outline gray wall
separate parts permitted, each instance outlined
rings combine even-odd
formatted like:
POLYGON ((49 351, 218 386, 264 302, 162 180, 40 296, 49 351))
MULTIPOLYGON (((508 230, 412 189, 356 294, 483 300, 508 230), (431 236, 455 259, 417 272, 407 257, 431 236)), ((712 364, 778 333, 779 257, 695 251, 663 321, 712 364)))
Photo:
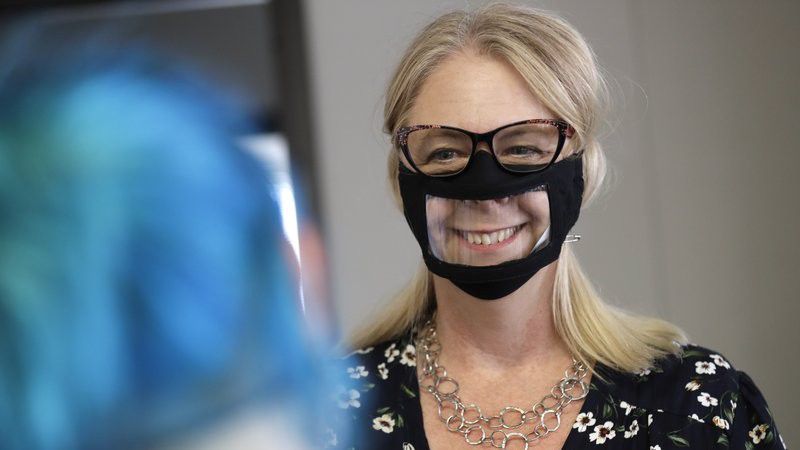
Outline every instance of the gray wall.
MULTIPOLYGON (((793 173, 800 164, 797 125, 800 25, 800 3, 735 1, 673 2, 621 0, 594 2, 552 0, 532 4, 560 12, 587 37, 616 87, 616 106, 610 120, 614 128, 605 141, 614 173, 609 194, 585 212, 575 229, 585 237, 577 249, 587 271, 608 300, 636 311, 661 316, 683 327, 697 343, 719 350, 752 376, 766 394, 787 443, 800 442, 800 433, 792 425, 800 416, 790 405, 800 399, 794 378, 798 368, 796 345, 800 342, 797 283, 800 278, 800 211, 796 197, 800 183, 793 173)), ((306 7, 323 204, 334 287, 344 331, 349 331, 377 310, 405 283, 419 262, 419 250, 400 213, 393 208, 384 174, 389 141, 380 133, 382 94, 391 70, 410 39, 421 26, 443 11, 481 2, 309 0, 306 7)))

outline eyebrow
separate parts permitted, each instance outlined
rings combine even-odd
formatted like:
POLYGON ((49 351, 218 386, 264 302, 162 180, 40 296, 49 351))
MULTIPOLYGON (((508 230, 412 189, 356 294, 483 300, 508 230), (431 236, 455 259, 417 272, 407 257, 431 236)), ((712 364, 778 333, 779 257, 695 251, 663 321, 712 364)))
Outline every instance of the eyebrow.
POLYGON ((520 128, 512 129, 511 131, 503 133, 503 137, 516 137, 516 136, 529 133, 529 130, 525 129, 524 131, 521 126, 520 128))
POLYGON ((427 142, 431 140, 437 139, 448 138, 455 138, 461 136, 469 137, 462 132, 455 130, 444 128, 439 128, 435 129, 432 129, 436 132, 426 133, 419 142, 427 142))

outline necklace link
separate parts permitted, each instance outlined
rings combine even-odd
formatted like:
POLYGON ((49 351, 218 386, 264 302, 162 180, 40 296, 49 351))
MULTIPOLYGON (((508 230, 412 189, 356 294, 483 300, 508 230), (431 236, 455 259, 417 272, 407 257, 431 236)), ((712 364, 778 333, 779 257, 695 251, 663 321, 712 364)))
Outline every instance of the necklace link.
POLYGON ((505 406, 496 415, 485 416, 478 405, 463 403, 458 394, 460 386, 455 379, 447 375, 447 371, 439 362, 441 347, 432 317, 416 333, 416 347, 420 350, 421 372, 419 383, 421 389, 431 394, 437 403, 439 419, 443 422, 448 430, 463 435, 465 442, 474 446, 481 445, 504 449, 510 440, 523 440, 525 449, 559 429, 561 425, 561 413, 571 403, 585 398, 588 394, 589 389, 584 379, 589 371, 585 365, 573 357, 571 366, 564 371, 564 377, 551 388, 550 392, 528 410, 513 406, 505 406), (534 423, 533 430, 527 434, 516 431, 527 423, 534 423))

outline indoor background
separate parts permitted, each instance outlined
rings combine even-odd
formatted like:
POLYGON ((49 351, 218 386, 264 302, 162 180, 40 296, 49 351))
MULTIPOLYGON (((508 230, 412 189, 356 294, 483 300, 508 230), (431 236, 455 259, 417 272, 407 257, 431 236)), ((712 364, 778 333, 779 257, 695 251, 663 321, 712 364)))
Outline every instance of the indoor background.
MULTIPOLYGON (((686 330, 694 342, 715 349, 752 377, 765 394, 787 443, 800 443, 800 432, 791 425, 800 417, 793 406, 800 398, 795 375, 798 371, 800 250, 800 209, 796 197, 800 191, 798 121, 800 54, 800 3, 792 0, 757 2, 741 0, 670 1, 602 0, 522 1, 559 13, 580 30, 592 46, 611 84, 613 103, 604 140, 612 171, 606 193, 584 212, 574 230, 584 237, 575 248, 587 272, 608 302, 672 321, 686 330)), ((477 8, 482 1, 304 0, 178 0, 153 2, 61 1, 11 2, 0 11, 0 33, 8 30, 8 21, 35 5, 47 14, 47 32, 74 35, 100 28, 146 38, 193 62, 241 90, 252 113, 261 118, 262 132, 286 136, 295 180, 305 196, 309 215, 318 223, 324 239, 330 283, 342 334, 346 335, 382 308, 408 280, 421 261, 418 247, 391 198, 384 168, 390 141, 381 133, 383 92, 394 67, 412 36, 434 17, 453 8, 477 8)))
MULTIPOLYGON (((795 374, 798 370, 800 250, 800 178, 795 174, 800 162, 798 74, 800 70, 800 3, 793 1, 552 1, 524 2, 558 12, 585 35, 610 79, 615 102, 605 147, 614 173, 607 194, 583 213, 574 230, 584 238, 574 247, 587 272, 607 300, 638 312, 659 316, 680 325, 695 342, 719 351, 752 376, 765 395, 788 446, 800 442, 800 432, 791 425, 800 418, 794 406, 800 398, 795 374)), ((415 33, 433 17, 452 8, 475 7, 480 1, 316 1, 305 2, 322 210, 336 299, 343 328, 348 332, 380 308, 406 283, 422 258, 401 213, 394 208, 384 173, 389 140, 381 133, 382 94, 394 65, 415 33)))

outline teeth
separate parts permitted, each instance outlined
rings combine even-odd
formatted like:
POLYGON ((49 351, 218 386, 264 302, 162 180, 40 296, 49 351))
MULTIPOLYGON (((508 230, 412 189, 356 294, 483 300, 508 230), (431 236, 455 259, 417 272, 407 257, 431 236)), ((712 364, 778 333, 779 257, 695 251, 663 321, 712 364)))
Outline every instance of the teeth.
POLYGON ((521 227, 511 227, 496 232, 488 233, 483 233, 463 232, 462 235, 470 244, 490 245, 505 241, 515 234, 515 233, 521 227))

